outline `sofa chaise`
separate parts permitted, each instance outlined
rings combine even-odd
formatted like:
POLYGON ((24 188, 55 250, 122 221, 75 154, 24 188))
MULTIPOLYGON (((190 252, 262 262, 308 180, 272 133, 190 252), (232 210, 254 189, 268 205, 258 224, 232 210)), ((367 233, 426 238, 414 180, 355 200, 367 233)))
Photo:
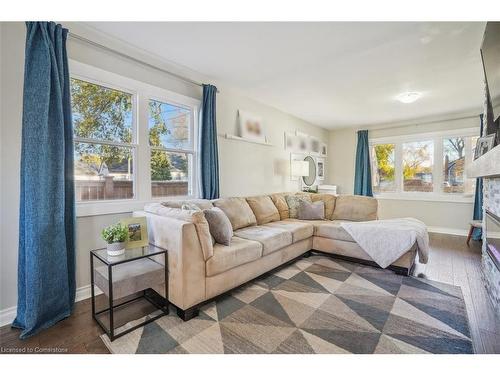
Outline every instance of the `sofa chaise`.
MULTIPOLYGON (((376 266, 370 257, 339 224, 343 221, 365 221, 377 219, 377 200, 369 197, 353 196, 337 196, 326 194, 310 194, 311 201, 324 201, 325 220, 300 220, 295 218, 285 199, 287 195, 304 193, 282 193, 252 197, 239 197, 223 198, 213 201, 197 199, 186 201, 172 200, 160 203, 152 203, 145 206, 143 211, 135 211, 133 216, 143 216, 147 218, 150 243, 168 249, 169 300, 177 309, 178 315, 185 321, 197 315, 201 305, 212 299, 301 256, 308 256, 312 251, 376 266), (230 220, 234 234, 229 247, 216 243, 210 234, 208 224, 202 211, 181 209, 185 202, 204 210, 218 206, 230 220)), ((416 254, 416 243, 388 268, 396 272, 408 275, 414 265, 416 254)), ((164 288, 158 287, 157 292, 164 295, 164 288)), ((163 256, 156 261, 163 262, 163 256)))

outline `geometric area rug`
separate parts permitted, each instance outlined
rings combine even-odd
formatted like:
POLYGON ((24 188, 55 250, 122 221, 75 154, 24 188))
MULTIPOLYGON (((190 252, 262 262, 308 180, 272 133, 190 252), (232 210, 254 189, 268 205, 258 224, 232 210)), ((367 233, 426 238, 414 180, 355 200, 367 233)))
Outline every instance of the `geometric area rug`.
POLYGON ((276 353, 310 354, 319 353, 392 353, 473 353, 473 349, 465 305, 460 287, 418 278, 397 275, 391 271, 332 259, 325 256, 313 255, 264 276, 201 308, 199 316, 183 323, 172 308, 170 314, 131 332, 111 342, 105 334, 100 337, 112 353, 160 353, 171 354, 194 353, 276 353))

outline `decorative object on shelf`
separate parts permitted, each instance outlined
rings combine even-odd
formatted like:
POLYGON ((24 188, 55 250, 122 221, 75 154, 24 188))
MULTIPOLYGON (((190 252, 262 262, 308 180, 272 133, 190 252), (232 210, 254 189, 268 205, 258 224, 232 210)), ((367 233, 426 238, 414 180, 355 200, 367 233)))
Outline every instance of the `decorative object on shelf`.
POLYGON ((284 135, 284 140, 285 150, 291 151, 292 152, 296 152, 298 149, 298 137, 293 133, 285 132, 284 135))
POLYGON ((327 155, 327 145, 325 143, 321 143, 320 148, 320 156, 326 157, 327 155))
POLYGON ((314 155, 319 155, 321 150, 321 144, 319 140, 315 137, 310 136, 309 139, 309 152, 314 155))
POLYGON ((313 187, 305 187, 301 190, 304 192, 311 193, 318 193, 318 187, 317 185, 313 187))
POLYGON ((337 195, 337 186, 335 185, 318 185, 318 191, 319 193, 328 194, 337 195))
POLYGON ((477 140, 476 147, 474 155, 474 160, 478 158, 486 153, 492 149, 494 144, 495 138, 495 134, 492 134, 482 137, 477 140))
POLYGON ((323 181, 325 178, 324 167, 325 169, 325 159, 323 158, 316 158, 317 168, 317 177, 318 181, 323 181))
POLYGON ((110 256, 118 256, 124 254, 125 248, 125 242, 128 236, 128 231, 126 226, 120 223, 116 223, 118 224, 111 225, 103 229, 101 234, 103 239, 107 242, 107 254, 110 256))
POLYGON ((149 244, 148 236, 147 223, 146 217, 130 217, 132 218, 123 219, 120 223, 126 227, 127 234, 125 247, 128 249, 132 248, 136 248, 146 246, 149 244))
POLYGON ((297 136, 297 152, 306 153, 309 151, 309 145, 308 136, 304 134, 300 133, 298 133, 297 136))
POLYGON ((238 110, 239 125, 240 135, 243 138, 261 141, 262 142, 266 142, 266 139, 262 122, 261 118, 251 113, 244 111, 238 110))
POLYGON ((309 153, 313 155, 322 156, 324 157, 327 156, 327 145, 315 137, 299 131, 295 131, 294 133, 288 132, 284 132, 284 146, 285 150, 296 153, 302 153, 304 154, 309 153))

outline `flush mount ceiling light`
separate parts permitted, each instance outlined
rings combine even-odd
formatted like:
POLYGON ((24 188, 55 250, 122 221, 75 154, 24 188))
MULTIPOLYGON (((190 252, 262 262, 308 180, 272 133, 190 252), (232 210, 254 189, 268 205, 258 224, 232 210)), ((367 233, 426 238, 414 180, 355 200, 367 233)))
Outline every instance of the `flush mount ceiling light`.
POLYGON ((419 92, 405 92, 396 96, 396 100, 400 101, 402 103, 408 104, 414 102, 420 98, 422 94, 419 92))

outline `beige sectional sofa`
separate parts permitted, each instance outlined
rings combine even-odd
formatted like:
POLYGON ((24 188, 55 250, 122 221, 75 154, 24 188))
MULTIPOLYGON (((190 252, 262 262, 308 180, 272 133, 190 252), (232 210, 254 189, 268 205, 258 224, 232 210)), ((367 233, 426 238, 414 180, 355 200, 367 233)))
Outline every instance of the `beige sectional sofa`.
MULTIPOLYGON (((377 201, 373 198, 357 196, 336 196, 325 194, 309 194, 312 201, 323 200, 325 209, 325 220, 300 220, 293 217, 285 198, 292 192, 245 198, 242 197, 222 198, 214 201, 202 200, 191 200, 187 201, 203 210, 214 206, 220 208, 230 220, 234 233, 229 247, 216 243, 209 231, 209 227, 202 211, 180 209, 186 201, 170 201, 145 205, 144 211, 133 212, 135 216, 147 216, 150 243, 168 249, 169 289, 169 301, 176 306, 180 317, 187 320, 197 315, 199 306, 203 303, 294 259, 314 251, 325 253, 345 259, 375 265, 369 255, 363 251, 340 225, 341 221, 364 221, 377 219, 377 201)), ((416 250, 416 245, 389 267, 397 272, 408 274, 414 265, 416 250)), ((158 292, 163 294, 164 288, 158 288, 158 292)), ((163 256, 156 261, 163 262, 163 256)))

